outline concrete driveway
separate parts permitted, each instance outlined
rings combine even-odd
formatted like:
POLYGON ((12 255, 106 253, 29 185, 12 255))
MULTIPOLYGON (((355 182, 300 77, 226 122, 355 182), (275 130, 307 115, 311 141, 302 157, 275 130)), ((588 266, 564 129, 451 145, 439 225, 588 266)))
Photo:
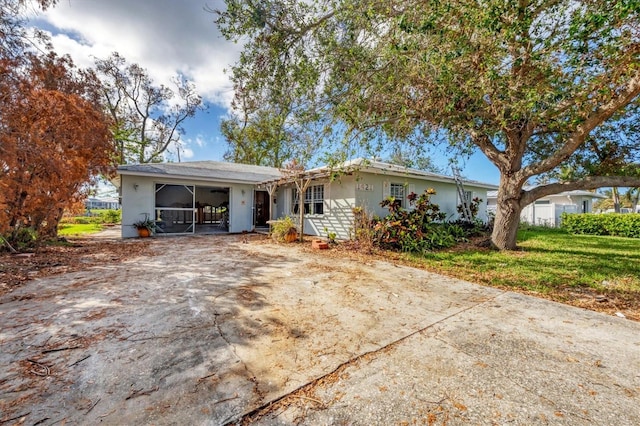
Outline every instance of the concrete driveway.
POLYGON ((277 245, 253 236, 207 236, 153 239, 153 255, 33 281, 0 299, 0 421, 7 424, 189 424, 216 425, 240 423, 277 424, 509 424, 640 425, 640 324, 630 321, 473 284, 386 262, 341 258, 294 245, 277 245))

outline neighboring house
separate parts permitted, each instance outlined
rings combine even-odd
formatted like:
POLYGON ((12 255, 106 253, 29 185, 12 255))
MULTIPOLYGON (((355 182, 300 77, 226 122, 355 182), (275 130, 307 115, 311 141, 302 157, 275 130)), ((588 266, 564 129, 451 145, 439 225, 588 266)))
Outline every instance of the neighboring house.
POLYGON ((109 209, 116 210, 120 209, 120 203, 118 199, 110 197, 106 198, 98 198, 90 197, 85 200, 84 205, 85 203, 85 208, 89 210, 94 209, 109 209))
MULTIPOLYGON (((536 225, 556 227, 560 225, 562 213, 591 213, 593 210, 593 198, 599 198, 603 199, 608 197, 603 195, 588 191, 580 190, 574 190, 543 197, 528 205, 523 208, 520 217, 521 222, 536 225)), ((488 194, 488 209, 490 213, 495 212, 497 203, 497 191, 490 191, 488 194)), ((533 187, 524 187, 526 191, 533 187)))
MULTIPOLYGON (((160 233, 189 233, 212 230, 211 225, 229 232, 250 231, 266 224, 267 220, 297 214, 299 205, 296 181, 304 187, 305 234, 326 236, 328 232, 335 232, 339 240, 351 238, 354 216, 353 207, 362 207, 367 214, 384 216, 389 212, 380 206, 381 201, 390 195, 402 200, 403 207, 410 208, 406 196, 412 192, 420 194, 431 187, 437 192, 431 198, 450 219, 458 217, 456 209, 461 202, 454 178, 375 161, 358 159, 343 164, 339 169, 323 167, 287 175, 274 168, 208 161, 188 163, 171 163, 125 166, 118 169, 122 194, 123 218, 122 237, 137 236, 135 229, 127 226, 147 214, 157 219, 160 233), (221 219, 220 214, 226 212, 228 219, 221 219), (230 208, 224 210, 225 200, 230 208)), ((473 181, 463 181, 465 197, 469 199, 477 197, 483 200, 479 207, 479 219, 486 220, 487 190, 494 190, 497 186, 473 181)))

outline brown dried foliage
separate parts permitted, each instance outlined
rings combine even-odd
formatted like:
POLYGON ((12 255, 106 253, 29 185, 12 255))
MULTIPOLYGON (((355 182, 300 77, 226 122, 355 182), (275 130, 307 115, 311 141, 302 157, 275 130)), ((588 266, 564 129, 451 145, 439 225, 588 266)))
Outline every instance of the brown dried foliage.
POLYGON ((64 209, 83 197, 92 179, 99 174, 109 174, 113 169, 113 147, 108 118, 96 102, 96 80, 91 73, 76 70, 70 58, 50 54, 42 56, 28 54, 21 61, 0 57, 0 159, 0 233, 10 240, 25 228, 33 228, 41 238, 54 237, 64 209))

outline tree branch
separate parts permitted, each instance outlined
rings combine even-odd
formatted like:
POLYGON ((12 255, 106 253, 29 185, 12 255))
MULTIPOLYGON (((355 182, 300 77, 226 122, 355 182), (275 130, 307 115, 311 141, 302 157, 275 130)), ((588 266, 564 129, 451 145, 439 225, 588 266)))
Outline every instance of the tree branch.
POLYGON ((588 190, 606 187, 640 187, 640 177, 628 176, 589 176, 578 181, 564 182, 559 182, 538 186, 528 191, 525 191, 521 200, 521 205, 525 206, 543 197, 556 194, 567 191, 578 190, 588 190))
POLYGON ((618 110, 628 104, 636 97, 640 94, 640 71, 636 71, 635 75, 629 79, 628 84, 620 91, 619 95, 595 110, 583 121, 569 137, 566 143, 562 146, 554 153, 541 162, 527 166, 523 170, 524 175, 528 177, 538 175, 553 169, 563 162, 567 160, 586 139, 591 131, 613 116, 618 110))
POLYGON ((502 152, 496 148, 496 146, 492 143, 490 139, 486 134, 482 133, 473 130, 469 132, 474 143, 500 171, 507 170, 508 166, 508 162, 502 152))

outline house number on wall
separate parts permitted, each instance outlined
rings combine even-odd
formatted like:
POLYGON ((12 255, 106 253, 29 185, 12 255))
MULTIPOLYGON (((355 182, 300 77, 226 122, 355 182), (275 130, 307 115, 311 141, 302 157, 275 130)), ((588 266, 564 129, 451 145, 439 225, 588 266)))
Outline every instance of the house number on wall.
POLYGON ((356 184, 356 190, 363 191, 373 191, 373 185, 371 184, 363 183, 360 183, 356 184))

